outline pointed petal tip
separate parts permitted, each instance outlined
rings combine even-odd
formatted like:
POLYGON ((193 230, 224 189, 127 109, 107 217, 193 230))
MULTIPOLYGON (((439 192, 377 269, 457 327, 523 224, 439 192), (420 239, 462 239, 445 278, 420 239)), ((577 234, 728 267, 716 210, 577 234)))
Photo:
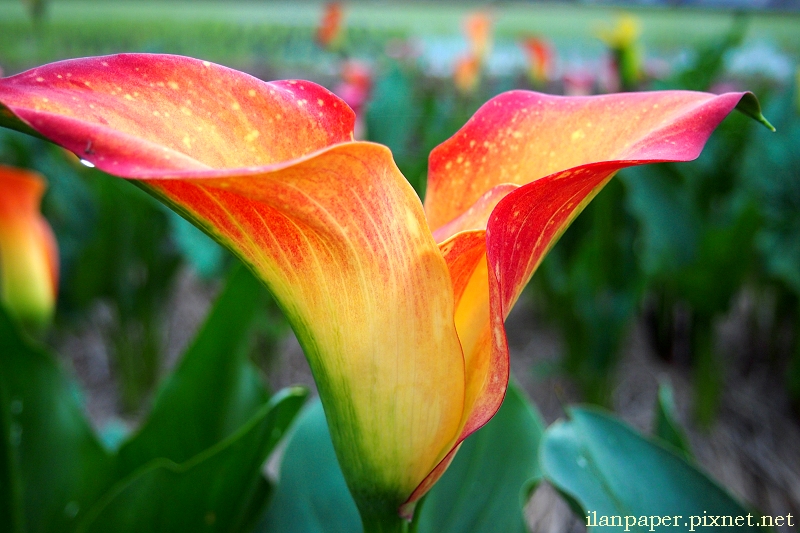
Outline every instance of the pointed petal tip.
POLYGON ((743 93, 739 102, 736 106, 736 109, 757 121, 771 131, 775 133, 776 129, 766 118, 762 113, 760 103, 757 97, 750 91, 743 93))

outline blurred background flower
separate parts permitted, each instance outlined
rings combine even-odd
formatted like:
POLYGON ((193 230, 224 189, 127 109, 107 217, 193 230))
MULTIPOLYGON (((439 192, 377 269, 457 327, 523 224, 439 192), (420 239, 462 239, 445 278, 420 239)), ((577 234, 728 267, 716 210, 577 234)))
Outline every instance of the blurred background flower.
POLYGON ((44 178, 37 173, 0 164, 0 299, 10 314, 22 322, 40 327, 50 320, 54 311, 58 292, 59 262, 57 242, 50 226, 40 212, 40 203, 46 186, 44 178))

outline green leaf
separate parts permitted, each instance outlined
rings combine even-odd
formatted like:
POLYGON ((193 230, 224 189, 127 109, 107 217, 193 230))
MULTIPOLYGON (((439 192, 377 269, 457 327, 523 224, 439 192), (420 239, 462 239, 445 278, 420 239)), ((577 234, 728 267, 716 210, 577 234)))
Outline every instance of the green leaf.
MULTIPOLYGON (((574 408, 569 410, 570 420, 555 423, 546 431, 541 450, 541 464, 545 478, 559 490, 579 502, 586 514, 597 512, 598 522, 602 516, 621 516, 624 524, 624 517, 680 516, 679 526, 683 531, 691 526, 691 517, 716 516, 747 516, 748 511, 723 489, 689 462, 672 451, 646 439, 610 415, 592 408, 574 408)), ((626 530, 625 528, 608 526, 595 528, 609 533, 626 530)), ((628 530, 635 532, 650 531, 649 527, 635 525, 628 530)), ((736 531, 760 531, 754 527, 747 527, 737 527, 736 531)), ((719 527, 708 528, 696 527, 695 530, 719 530, 719 527)))
POLYGON ((278 393, 246 424, 225 440, 181 464, 162 458, 155 459, 120 482, 95 505, 80 524, 78 531, 83 533, 100 532, 130 533, 149 532, 180 533, 244 531, 245 527, 251 525, 254 501, 264 501, 266 494, 260 468, 300 409, 307 395, 306 389, 294 387, 278 393))
POLYGON ((348 490, 335 455, 321 403, 317 400, 306 408, 300 417, 282 458, 277 489, 267 512, 255 531, 275 533, 349 533, 361 531, 361 521, 356 507, 348 490))
POLYGON ((687 437, 677 421, 676 407, 672 388, 668 382, 662 381, 659 385, 655 408, 654 425, 654 434, 670 445, 674 446, 677 450, 685 455, 687 459, 692 459, 692 454, 687 437))
POLYGON ((0 492, 7 506, 6 495, 10 496, 12 502, 22 503, 23 517, 18 510, 0 511, 0 519, 8 523, 3 514, 10 514, 11 531, 19 531, 23 520, 27 533, 73 531, 76 522, 111 483, 112 460, 98 441, 85 418, 75 392, 75 384, 65 377, 54 358, 42 348, 33 345, 23 337, 4 311, 0 308, 0 404, 3 442, 0 447, 2 465, 0 469, 0 492))
POLYGON ((262 285, 244 267, 236 267, 232 273, 223 292, 219 297, 202 328, 185 354, 177 370, 168 378, 157 395, 153 409, 140 431, 119 449, 117 476, 124 477, 152 459, 165 458, 176 463, 183 463, 227 437, 252 418, 268 399, 269 395, 248 358, 247 334, 255 316, 261 299, 267 297, 262 285))
MULTIPOLYGON (((486 533, 524 531, 522 508, 529 490, 541 477, 537 459, 537 450, 543 431, 541 418, 517 387, 511 386, 499 412, 487 425, 465 441, 451 466, 419 507, 418 532, 486 533)), ((341 474, 330 439, 321 404, 316 401, 302 416, 286 450, 281 467, 280 481, 272 503, 257 531, 264 533, 319 533, 352 532, 361 530, 359 515, 341 474)))
POLYGON ((465 441, 448 470, 430 492, 421 507, 418 532, 423 533, 467 533, 526 532, 522 510, 532 489, 542 476, 538 460, 538 451, 544 428, 541 417, 518 387, 513 385, 509 389, 501 409, 487 425, 465 441))

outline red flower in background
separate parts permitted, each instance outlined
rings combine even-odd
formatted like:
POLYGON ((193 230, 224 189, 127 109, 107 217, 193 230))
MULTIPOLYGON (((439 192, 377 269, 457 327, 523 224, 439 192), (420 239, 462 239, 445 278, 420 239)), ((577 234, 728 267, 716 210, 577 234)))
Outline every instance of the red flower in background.
POLYGON ((550 80, 554 68, 555 56, 554 50, 548 42, 541 38, 533 36, 524 39, 521 44, 523 49, 527 56, 529 68, 528 73, 530 79, 533 84, 539 86, 546 84, 550 80))
POLYGON ((335 47, 341 35, 343 26, 343 7, 341 2, 335 1, 324 4, 322 17, 316 35, 316 41, 321 47, 330 49, 335 47))
POLYGON ((341 81, 332 91, 343 100, 355 112, 356 118, 354 129, 354 138, 363 139, 366 135, 365 116, 365 108, 369 101, 372 89, 372 70, 366 63, 356 60, 348 60, 342 64, 341 81))

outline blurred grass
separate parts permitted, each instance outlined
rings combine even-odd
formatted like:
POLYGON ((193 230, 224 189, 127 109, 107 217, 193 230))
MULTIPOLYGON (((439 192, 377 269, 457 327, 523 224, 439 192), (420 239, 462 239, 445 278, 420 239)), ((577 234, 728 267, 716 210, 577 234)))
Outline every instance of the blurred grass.
MULTIPOLYGON (((320 18, 321 4, 313 2, 244 2, 132 1, 128 0, 94 1, 52 0, 46 18, 40 27, 34 28, 20 0, 0 0, 0 62, 9 73, 36 64, 69 57, 125 51, 167 52, 197 56, 235 66, 257 63, 315 62, 324 60, 310 37, 320 18)), ((483 4, 371 2, 346 4, 346 23, 350 45, 357 52, 367 54, 390 38, 401 36, 459 36, 465 13, 480 8, 483 4)), ((601 24, 611 21, 622 10, 603 6, 537 3, 497 5, 488 8, 495 18, 497 38, 514 38, 524 34, 540 34, 554 40, 597 44, 594 35, 601 24)), ((695 45, 724 32, 731 26, 735 14, 721 10, 675 9, 632 7, 625 9, 640 18, 642 25, 642 41, 645 46, 668 51, 695 45)), ((790 53, 800 52, 797 29, 800 25, 800 13, 751 13, 745 40, 769 40, 790 53)))

